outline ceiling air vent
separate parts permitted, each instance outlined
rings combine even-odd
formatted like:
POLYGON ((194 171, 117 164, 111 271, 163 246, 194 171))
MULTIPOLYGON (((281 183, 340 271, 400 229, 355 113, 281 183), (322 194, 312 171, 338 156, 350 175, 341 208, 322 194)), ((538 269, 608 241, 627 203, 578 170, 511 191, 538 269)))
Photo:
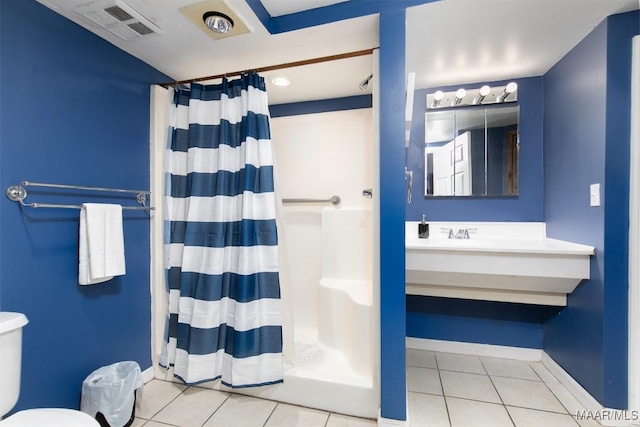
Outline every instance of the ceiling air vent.
POLYGON ((128 24, 129 29, 130 28, 139 34, 145 36, 143 35, 154 34, 153 30, 149 28, 143 24, 139 22, 134 22, 136 23, 128 24))
POLYGON ((131 15, 118 6, 111 6, 113 7, 108 7, 104 9, 105 12, 112 16, 116 19, 121 22, 134 19, 131 15))
POLYGON ((73 10, 88 18, 105 29, 125 40, 132 41, 141 37, 156 34, 164 34, 164 32, 157 26, 121 0, 96 0, 80 6, 73 10))

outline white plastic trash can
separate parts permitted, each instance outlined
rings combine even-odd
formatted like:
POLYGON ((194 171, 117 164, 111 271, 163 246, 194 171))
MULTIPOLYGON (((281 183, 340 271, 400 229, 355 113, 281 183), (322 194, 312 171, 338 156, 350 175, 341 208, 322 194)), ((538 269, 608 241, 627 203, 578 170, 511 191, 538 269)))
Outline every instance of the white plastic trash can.
POLYGON ((82 383, 81 410, 93 417, 100 423, 101 427, 128 427, 133 423, 135 412, 136 390, 143 387, 144 383, 139 365, 134 361, 123 361, 99 368, 93 372, 82 383))

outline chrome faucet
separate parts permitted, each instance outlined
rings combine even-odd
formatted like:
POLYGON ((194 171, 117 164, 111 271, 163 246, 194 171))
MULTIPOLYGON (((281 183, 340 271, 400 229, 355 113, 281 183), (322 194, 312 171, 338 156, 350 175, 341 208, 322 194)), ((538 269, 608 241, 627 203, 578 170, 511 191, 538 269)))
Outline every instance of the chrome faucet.
POLYGON ((448 238, 451 239, 470 239, 470 235, 469 232, 471 231, 475 231, 478 229, 474 228, 463 228, 459 229, 454 234, 454 230, 451 228, 441 228, 442 233, 443 232, 448 232, 448 238))
POLYGON ((448 239, 470 239, 470 232, 476 232, 478 228, 461 228, 454 232, 454 228, 447 228, 443 227, 440 229, 442 233, 448 233, 448 239))
POLYGON ((439 230, 444 233, 448 232, 448 238, 450 239, 454 238, 454 233, 452 228, 445 228, 443 227, 439 230))
POLYGON ((468 239, 470 238, 468 229, 459 229, 455 235, 454 238, 457 239, 468 239))

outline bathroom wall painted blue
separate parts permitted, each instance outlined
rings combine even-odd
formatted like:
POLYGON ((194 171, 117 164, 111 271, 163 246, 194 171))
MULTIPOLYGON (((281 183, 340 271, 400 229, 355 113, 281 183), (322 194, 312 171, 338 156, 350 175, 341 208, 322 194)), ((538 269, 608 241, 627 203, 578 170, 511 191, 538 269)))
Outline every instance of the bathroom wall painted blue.
POLYGON ((410 142, 407 154, 408 168, 413 171, 413 193, 412 202, 406 206, 406 220, 415 221, 422 219, 422 215, 426 214, 427 220, 438 221, 543 221, 543 136, 543 90, 542 77, 531 77, 514 80, 518 83, 518 104, 520 108, 519 128, 520 142, 520 168, 519 197, 491 197, 485 198, 467 197, 463 198, 443 197, 424 197, 424 133, 426 105, 426 95, 438 89, 445 91, 455 90, 460 87, 477 88, 484 84, 495 85, 502 85, 512 81, 482 82, 472 84, 415 90, 410 142))
POLYGON ((543 341, 543 323, 559 311, 559 307, 529 305, 498 302, 466 300, 462 299, 416 296, 407 296, 407 336, 418 338, 509 346, 527 348, 542 349, 543 341))
POLYGON ((589 207, 589 183, 604 183, 605 179, 607 46, 606 42, 607 22, 600 25, 545 75, 545 191, 547 232, 550 237, 574 241, 595 246, 597 250, 591 264, 591 279, 582 283, 568 299, 568 307, 546 324, 544 346, 547 352, 597 399, 602 403, 604 395, 602 352, 603 339, 604 259, 604 208, 589 207))
POLYGON ((403 248, 405 243, 404 229, 405 218, 404 177, 404 116, 406 91, 405 52, 405 24, 406 14, 404 10, 396 12, 385 12, 380 14, 379 24, 380 32, 380 48, 379 67, 380 81, 385 83, 380 85, 380 233, 380 290, 381 416, 388 419, 406 420, 406 360, 405 337, 406 332, 405 305, 405 257, 403 248))
MULTIPOLYGON (((149 84, 168 80, 166 76, 43 6, 32 0, 1 0, 0 5, 0 91, 2 98, 0 109, 0 183, 3 189, 22 180, 96 186, 142 189, 149 188, 149 84)), ((124 227, 127 275, 103 284, 81 287, 77 283, 79 210, 22 208, 4 197, 0 201, 0 284, 1 310, 24 312, 30 321, 23 331, 23 357, 21 397, 15 409, 46 406, 78 408, 82 381, 95 368, 118 361, 135 359, 144 370, 150 366, 149 224, 148 212, 125 212, 124 227)), ((42 192, 30 186, 28 200, 59 203, 91 201, 135 204, 135 200, 84 193, 75 197, 67 197, 57 190, 42 192)))
POLYGON ((544 325, 544 349, 605 407, 627 408, 627 343, 628 325, 627 318, 628 220, 631 42, 632 37, 640 32, 640 14, 636 11, 609 17, 584 39, 545 75, 545 215, 548 236, 596 246, 596 255, 591 262, 591 279, 582 283, 569 298, 567 307, 544 325), (602 207, 589 207, 589 185, 593 183, 601 183, 602 207))

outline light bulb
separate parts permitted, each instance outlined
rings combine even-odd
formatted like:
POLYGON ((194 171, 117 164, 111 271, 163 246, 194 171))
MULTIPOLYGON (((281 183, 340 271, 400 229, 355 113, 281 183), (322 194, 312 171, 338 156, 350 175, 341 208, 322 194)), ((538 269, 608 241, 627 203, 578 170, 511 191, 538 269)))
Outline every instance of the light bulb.
POLYGON ((478 96, 473 100, 472 104, 475 105, 480 104, 491 91, 491 90, 490 86, 486 85, 485 85, 480 88, 478 96))
POLYGON ((433 100, 431 106, 431 108, 437 108, 440 104, 440 103, 444 96, 444 93, 440 90, 439 90, 435 92, 433 96, 433 100))
POLYGON ((275 85, 283 87, 283 86, 287 86, 291 84, 291 79, 285 76, 279 76, 272 78, 271 82, 275 85))
POLYGON ((233 20, 225 14, 218 12, 206 12, 203 16, 203 20, 208 28, 212 31, 216 33, 222 34, 230 32, 233 28, 234 24, 233 20))
POLYGON ((463 88, 461 88, 456 91, 456 98, 452 101, 452 105, 457 106, 455 105, 459 105, 466 94, 466 90, 463 88))
POLYGON ((503 92, 503 93, 498 96, 496 101, 499 102, 504 102, 508 96, 517 90, 517 83, 513 82, 509 82, 511 83, 508 83, 503 92))

